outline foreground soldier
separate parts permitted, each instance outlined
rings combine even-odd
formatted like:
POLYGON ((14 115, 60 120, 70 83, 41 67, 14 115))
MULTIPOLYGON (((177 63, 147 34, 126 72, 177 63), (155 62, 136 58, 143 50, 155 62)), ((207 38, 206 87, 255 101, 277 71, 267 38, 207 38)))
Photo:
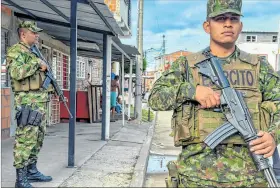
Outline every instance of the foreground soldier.
MULTIPOLYGON (((168 168, 170 177, 168 183, 174 187, 267 187, 267 183, 262 172, 257 171, 244 140, 237 134, 230 137, 224 141, 213 150, 203 143, 204 138, 226 121, 223 113, 213 111, 220 103, 220 92, 208 78, 204 77, 199 74, 195 64, 205 60, 205 56, 199 52, 180 59, 174 63, 169 71, 164 72, 162 76, 156 81, 149 97, 149 104, 152 109, 159 111, 174 110, 172 118, 172 124, 175 146, 182 146, 182 152, 179 156, 177 162, 168 162, 168 168)), ((279 140, 279 133, 280 119, 279 115, 280 109, 280 79, 266 60, 260 59, 255 55, 252 55, 242 51, 234 45, 242 29, 242 22, 240 21, 242 0, 209 0, 207 6, 207 20, 204 22, 203 27, 206 33, 210 34, 210 50, 212 54, 218 57, 232 87, 244 93, 244 99, 247 104, 255 126, 258 131, 259 138, 253 141, 250 145, 250 150, 257 154, 262 154, 266 157, 271 157, 276 147, 275 140, 279 140)))
POLYGON ((37 170, 36 163, 37 165, 38 154, 43 144, 44 137, 46 130, 46 118, 45 114, 47 106, 48 96, 48 91, 41 88, 41 87, 45 77, 44 72, 47 68, 46 64, 35 56, 31 51, 30 48, 33 44, 38 43, 38 32, 42 31, 42 29, 36 27, 35 23, 30 21, 24 21, 19 26, 18 31, 20 42, 9 48, 7 55, 7 59, 8 71, 10 75, 12 89, 15 94, 15 105, 17 112, 17 125, 15 137, 14 154, 14 166, 16 169, 16 180, 15 187, 20 187, 24 188, 33 186, 29 182, 47 182, 52 180, 51 176, 46 176, 37 170))

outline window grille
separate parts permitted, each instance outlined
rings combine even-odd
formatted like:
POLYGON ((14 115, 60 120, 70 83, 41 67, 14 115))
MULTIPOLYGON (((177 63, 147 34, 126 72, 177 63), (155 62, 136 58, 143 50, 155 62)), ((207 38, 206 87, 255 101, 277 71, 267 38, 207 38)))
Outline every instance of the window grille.
POLYGON ((86 69, 85 71, 86 65, 87 61, 88 62, 87 58, 81 57, 78 56, 77 59, 77 78, 84 79, 86 74, 85 75, 86 69))
POLYGON ((62 53, 56 50, 53 50, 53 55, 52 68, 55 79, 56 78, 58 84, 62 89, 62 53))
POLYGON ((52 95, 50 103, 51 103, 51 109, 50 124, 52 125, 60 123, 60 106, 59 97, 54 95, 52 95))
POLYGON ((70 75, 69 68, 69 56, 67 55, 63 55, 63 89, 64 89, 68 90, 69 88, 69 73, 70 75))

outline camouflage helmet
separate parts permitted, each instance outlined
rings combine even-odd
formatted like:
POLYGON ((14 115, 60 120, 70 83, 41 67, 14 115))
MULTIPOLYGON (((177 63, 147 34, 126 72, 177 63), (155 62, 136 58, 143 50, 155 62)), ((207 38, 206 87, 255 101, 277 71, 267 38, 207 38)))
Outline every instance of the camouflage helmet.
POLYGON ((33 21, 23 21, 19 24, 19 28, 26 28, 31 31, 36 33, 39 32, 43 31, 43 29, 37 27, 35 22, 33 21))
POLYGON ((242 0, 208 0, 207 7, 207 17, 210 18, 215 17, 222 14, 229 13, 234 13, 239 15, 242 16, 241 10, 242 6, 242 0))

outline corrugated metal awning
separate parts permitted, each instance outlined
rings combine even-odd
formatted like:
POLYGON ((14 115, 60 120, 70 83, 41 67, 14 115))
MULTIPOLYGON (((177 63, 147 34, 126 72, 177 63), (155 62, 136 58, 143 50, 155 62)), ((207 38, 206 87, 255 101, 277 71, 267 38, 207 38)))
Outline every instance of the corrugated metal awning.
MULTIPOLYGON (((69 22, 71 9, 70 0, 2 0, 1 4, 8 6, 10 8, 16 12, 18 17, 23 17, 45 22, 67 26, 71 27, 69 22)), ((103 0, 79 0, 77 12, 77 16, 78 28, 82 28, 94 31, 107 32, 111 32, 116 35, 122 36, 123 35, 122 31, 118 25, 112 14, 103 0)))
MULTIPOLYGON (((70 47, 70 22, 69 24, 71 8, 71 0, 2 0, 1 4, 9 7, 14 11, 16 16, 22 19, 28 19, 37 21, 37 25, 44 30, 44 32, 52 36, 56 39, 61 41, 70 47)), ((103 52, 103 34, 119 36, 123 36, 122 31, 118 25, 112 14, 103 0, 79 0, 77 12, 78 36, 78 41, 98 44, 100 51, 86 48, 78 47, 78 55, 81 56, 102 58, 103 52)), ((115 42, 131 57, 135 55, 139 54, 136 48, 127 45, 123 45, 117 37, 113 37, 115 42)), ((121 54, 114 46, 112 49, 112 60, 117 61, 121 60, 121 54)))

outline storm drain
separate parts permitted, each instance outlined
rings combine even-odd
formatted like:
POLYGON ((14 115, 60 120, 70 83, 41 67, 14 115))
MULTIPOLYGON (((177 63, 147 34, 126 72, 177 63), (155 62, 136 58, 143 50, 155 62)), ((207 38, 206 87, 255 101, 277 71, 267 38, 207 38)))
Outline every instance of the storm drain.
POLYGON ((177 159, 177 156, 164 155, 160 155, 150 154, 149 157, 147 171, 146 173, 149 174, 156 174, 167 173, 168 171, 166 166, 169 161, 172 161, 177 159))

